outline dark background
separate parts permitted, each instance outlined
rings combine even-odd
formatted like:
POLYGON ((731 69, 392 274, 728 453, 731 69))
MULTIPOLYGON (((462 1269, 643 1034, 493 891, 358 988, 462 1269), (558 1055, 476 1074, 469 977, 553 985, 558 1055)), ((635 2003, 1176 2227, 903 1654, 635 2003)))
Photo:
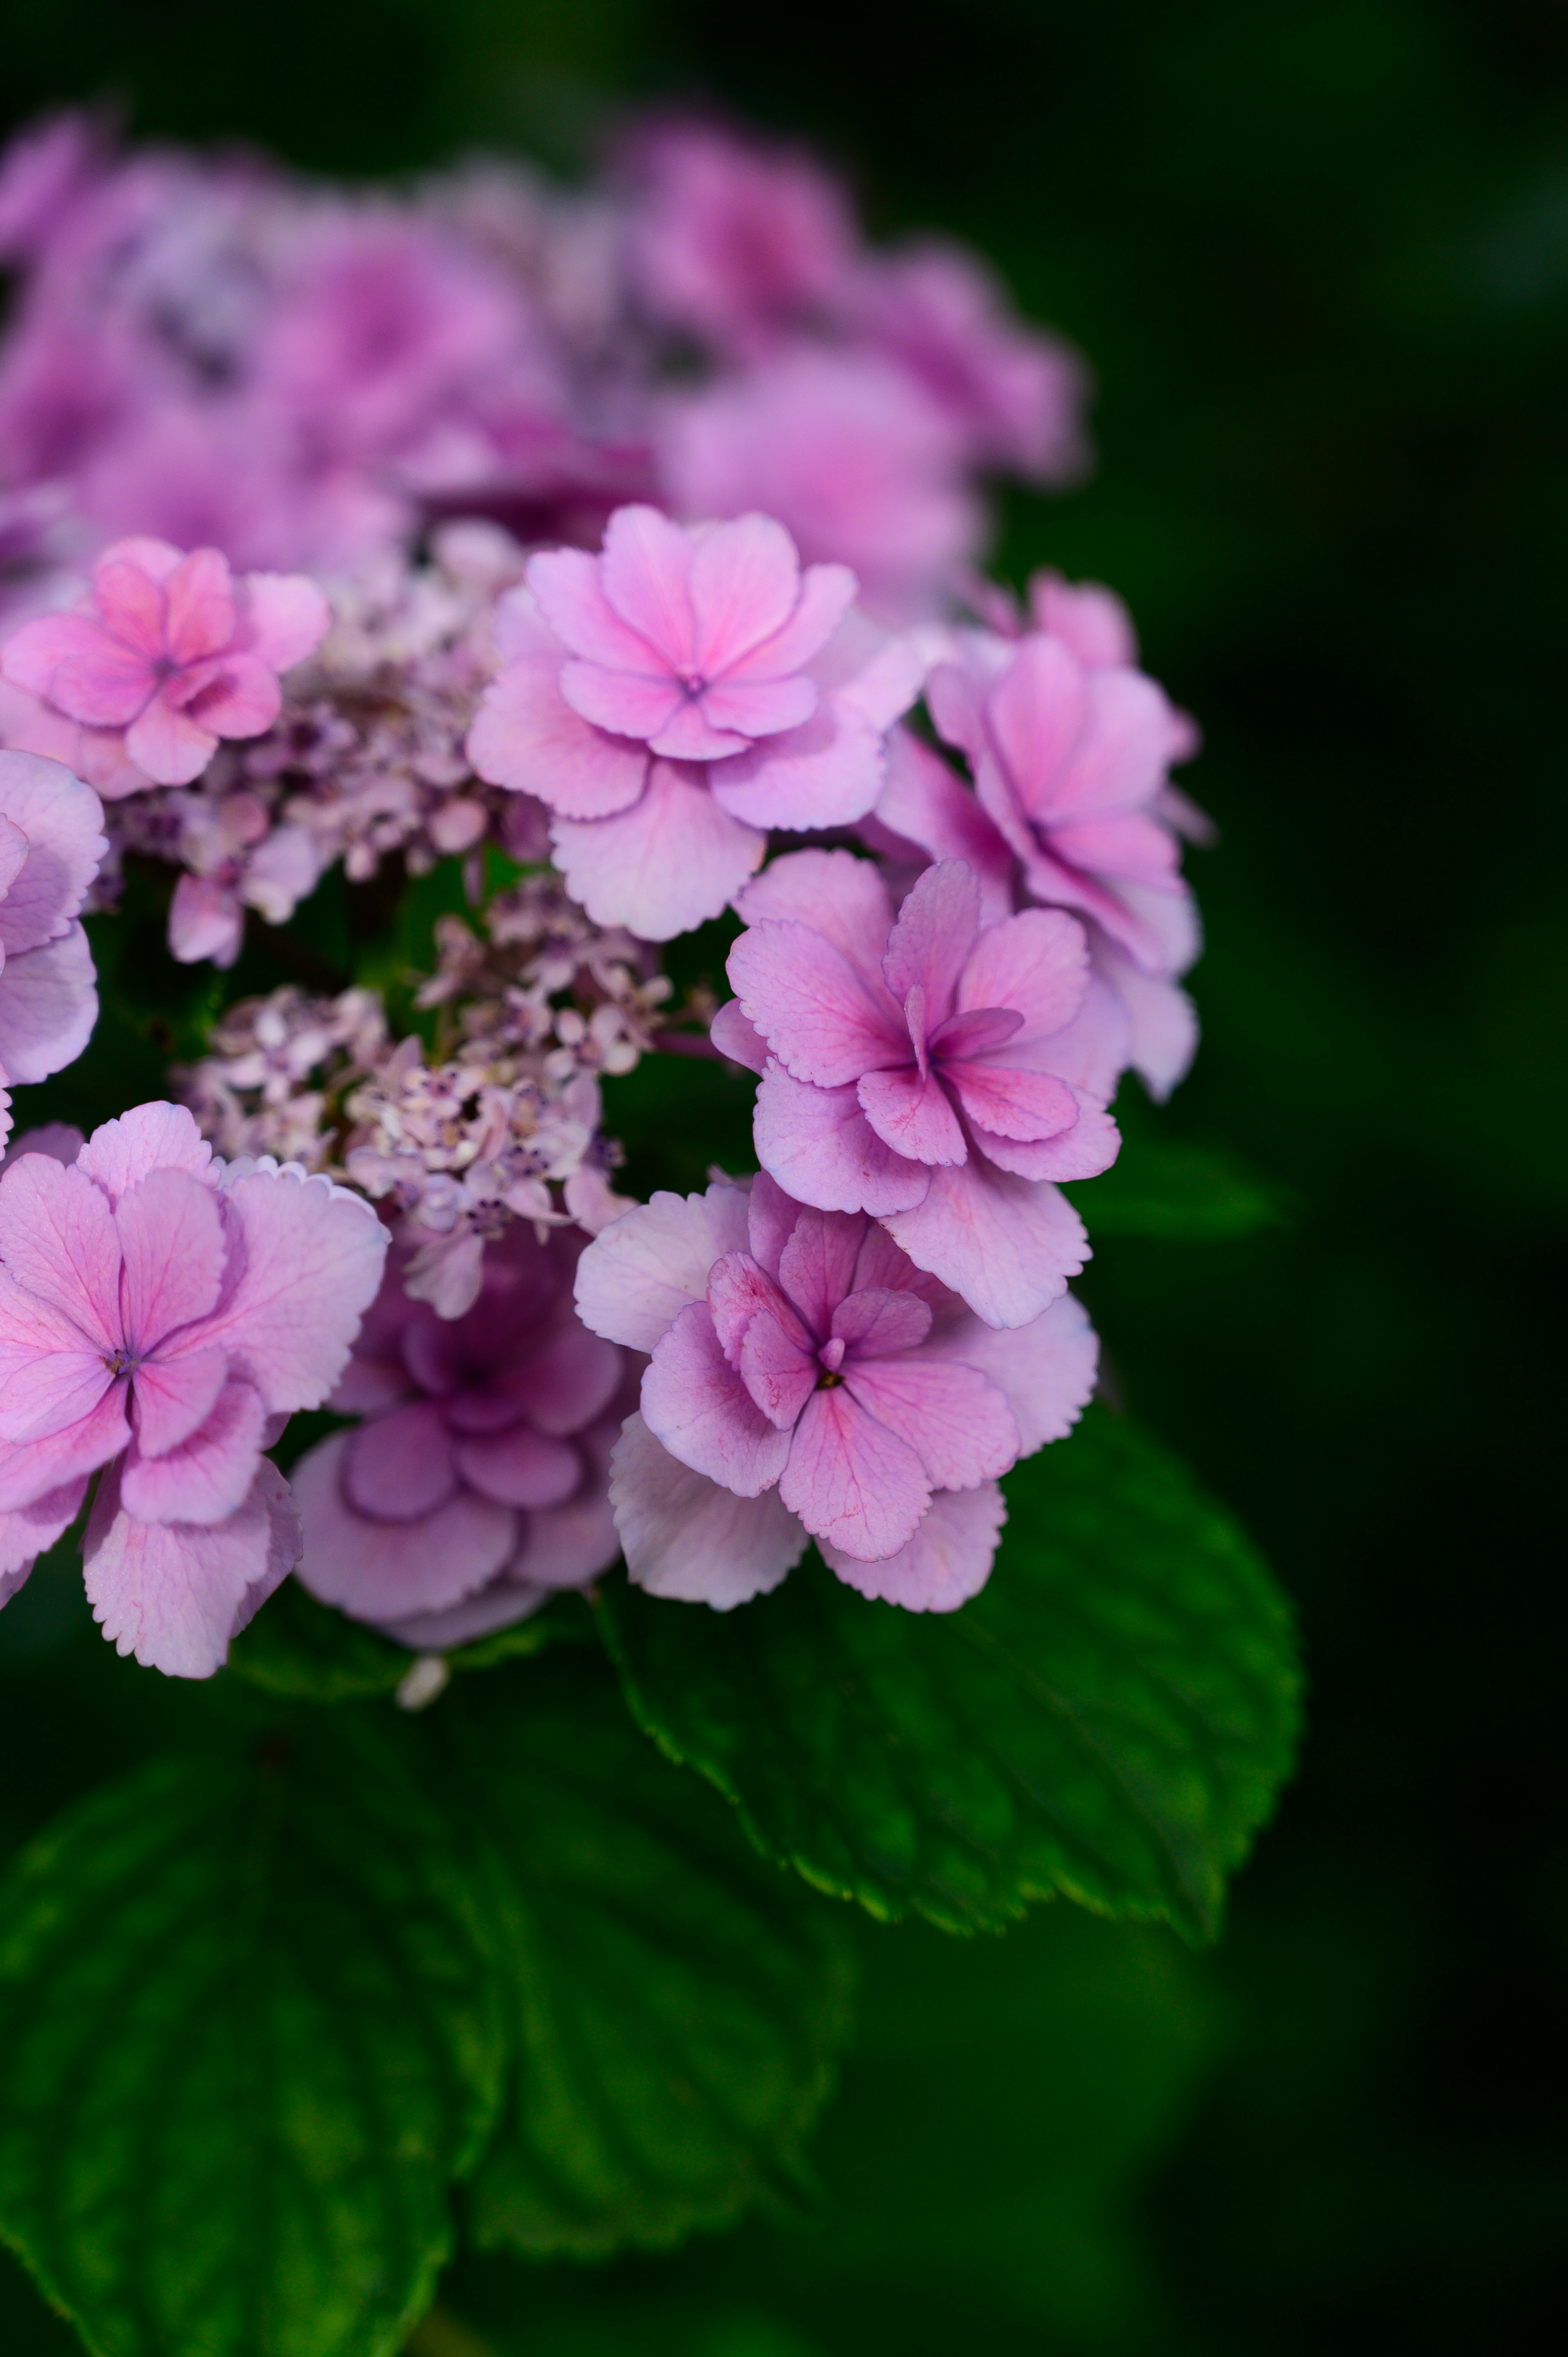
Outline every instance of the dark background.
MULTIPOLYGON (((1534 2352, 1552 2330, 1568 2199, 1563 2016, 1568 1925, 1558 1311, 1564 1155, 1564 558, 1568 517, 1568 10, 1544 0, 1255 0, 1245 5, 975 0, 950 7, 810 0, 770 10, 724 0, 272 0, 263 11, 80 0, 8 24, 7 109, 115 91, 136 133, 253 138, 326 172, 402 172, 483 144, 580 168, 623 102, 650 95, 714 100, 814 141, 849 170, 878 232, 935 225, 972 237, 1004 269, 1023 307, 1075 337, 1099 371, 1097 477, 1068 499, 1013 500, 999 562, 1016 576, 1042 559, 1112 580, 1133 603, 1150 666, 1205 724, 1208 749, 1187 780, 1224 830, 1197 867, 1211 943, 1196 978, 1207 1042, 1172 1125, 1242 1148, 1301 1197, 1296 1226, 1242 1244, 1106 1244, 1087 1286, 1130 1402, 1240 1509, 1300 1603, 1315 1692, 1304 1770, 1236 1890, 1228 1936, 1210 1957, 1050 1910, 998 1943, 866 1930, 865 2030, 820 2145, 823 2214, 598 2272, 464 2262, 415 2345, 426 2356, 847 2357, 851 2351, 1317 2352, 1333 2346, 1534 2352)), ((69 2341, 0 2258, 0 2346, 49 2357, 69 2341)))

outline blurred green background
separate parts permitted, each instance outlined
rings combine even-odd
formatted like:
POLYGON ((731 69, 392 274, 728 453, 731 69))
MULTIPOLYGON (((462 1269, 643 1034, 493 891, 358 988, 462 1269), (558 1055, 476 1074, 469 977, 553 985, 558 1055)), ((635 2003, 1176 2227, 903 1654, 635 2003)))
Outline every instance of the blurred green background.
MULTIPOLYGON (((136 133, 252 138, 323 171, 403 172, 483 145, 581 169, 623 105, 650 96, 714 101, 815 142, 850 172, 877 231, 936 225, 972 237, 1006 271, 1022 306, 1079 340, 1098 369, 1099 474, 1067 500, 1012 501, 1000 561, 1016 576, 1042 559, 1112 580, 1133 603, 1150 666, 1205 724, 1208 749, 1187 779, 1224 832, 1197 867, 1211 944, 1196 978, 1207 1042, 1171 1125, 1241 1148, 1300 1195, 1296 1226, 1242 1244, 1106 1244, 1086 1286, 1127 1399, 1240 1509, 1301 1604, 1315 1691, 1305 1770, 1236 1891, 1228 1936, 1209 1957, 1052 1910, 995 1943, 865 1929, 865 2029, 820 2146, 821 2213, 604 2271, 463 2263, 414 2344, 421 2357, 846 2357, 851 2351, 1317 2352, 1326 2347, 1538 2350, 1563 2306, 1568 1842, 1564 1813, 1559 1278, 1564 1189, 1564 551, 1568 520, 1568 10, 1552 0, 1268 0, 1268 5, 805 0, 770 11, 701 0, 285 0, 221 14, 193 0, 81 0, 9 20, 5 110, 117 91, 136 133)), ((47 2357, 72 2344, 0 2258, 0 2349, 47 2357)))

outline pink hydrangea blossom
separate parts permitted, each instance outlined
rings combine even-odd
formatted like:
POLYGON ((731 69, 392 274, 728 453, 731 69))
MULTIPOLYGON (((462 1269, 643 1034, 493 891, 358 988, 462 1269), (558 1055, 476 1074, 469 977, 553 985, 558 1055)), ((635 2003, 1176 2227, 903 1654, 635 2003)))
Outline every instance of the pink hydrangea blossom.
POLYGON ((916 1609, 953 1609, 986 1580, 1005 1511, 996 1480, 1015 1461, 1071 1428, 1094 1383, 1096 1342, 1079 1305, 1064 1296, 1030 1323, 1003 1332, 979 1319, 865 1216, 801 1207, 764 1174, 749 1183, 715 1182, 703 1197, 660 1194, 606 1230, 585 1252, 576 1275, 579 1313, 591 1329, 649 1354, 639 1415, 629 1419, 613 1460, 611 1496, 630 1576, 655 1594, 728 1609, 779 1584, 813 1536, 832 1571, 861 1592, 916 1609))
POLYGON ((83 1051, 97 1019, 98 1001, 91 952, 78 915, 106 849, 99 797, 56 761, 20 752, 0 752, 0 1143, 12 1127, 5 1085, 37 1082, 70 1063, 83 1051))
POLYGON ((846 852, 805 851, 775 862, 736 903, 747 925, 727 961, 737 997, 714 1018, 715 1044, 762 1072, 754 1126, 758 1160, 795 1198, 826 1210, 871 1212, 911 1257, 996 1327, 1028 1324, 1058 1295, 1088 1254, 1081 1223, 1053 1181, 1092 1177, 1113 1160, 1120 1140, 1104 1106, 1114 1081, 1116 1046, 1092 999, 1083 928, 1060 910, 1031 909, 983 925, 981 881, 964 860, 943 860, 924 872, 897 915, 876 867, 846 852))
POLYGON ((669 403, 660 440, 660 470, 676 511, 692 517, 758 510, 780 520, 807 560, 839 560, 854 569, 868 609, 896 626, 936 613, 977 555, 984 530, 982 508, 966 483, 965 436, 951 416, 907 371, 870 350, 798 349, 669 403))
POLYGON ((222 1665, 228 1644, 298 1557, 297 1528, 285 1482, 263 1454, 290 1412, 320 1405, 336 1381, 381 1277, 387 1234, 367 1204, 327 1180, 266 1161, 217 1164, 185 1108, 151 1103, 103 1125, 85 1143, 57 1132, 7 1160, 0 1184, 0 1577, 18 1587, 35 1558, 76 1520, 94 1472, 102 1471, 83 1538, 87 1589, 96 1617, 119 1651, 174 1675, 205 1677, 222 1665))
POLYGON ((480 778, 535 795, 552 809, 555 862, 596 923, 625 925, 644 940, 665 940, 718 913, 762 861, 768 827, 808 829, 848 823, 870 811, 882 783, 885 731, 918 692, 918 657, 850 611, 856 583, 843 565, 800 566, 789 534, 763 515, 683 529, 650 508, 628 507, 612 516, 599 557, 566 548, 532 558, 525 587, 502 602, 496 630, 503 668, 485 695, 467 744, 480 778))
POLYGON ((486 1247, 479 1297, 463 1317, 446 1321, 404 1291, 407 1254, 394 1248, 383 1286, 330 1405, 363 1421, 319 1444, 293 1470, 305 1534, 299 1577, 316 1596, 422 1650, 444 1649, 525 1617, 560 1588, 584 1586, 619 1555, 607 1490, 610 1449, 635 1399, 635 1373, 625 1351, 584 1329, 572 1306, 572 1278, 584 1237, 557 1229, 542 1243, 532 1226, 517 1225, 486 1247))
MULTIPOLYGON (((886 783, 875 812, 858 830, 897 890, 907 890, 929 859, 964 858, 981 882, 983 911, 993 921, 1028 901, 1027 887, 1013 848, 964 780, 908 729, 896 728, 888 739, 886 783)), ((1147 972, 1091 918, 1080 912, 1090 946, 1090 984, 1086 1007, 1098 1025, 1111 1076, 1131 1066, 1157 1100, 1166 1098, 1189 1068, 1197 1042, 1197 1019, 1191 999, 1174 977, 1147 972)))
POLYGON ((696 334, 723 353, 751 355, 803 325, 826 320, 841 309, 852 293, 858 240, 842 187, 807 156, 787 149, 769 149, 704 123, 675 122, 651 127, 636 144, 638 200, 633 210, 630 251, 634 288, 652 317, 696 334))
POLYGON ((113 733, 144 781, 172 785, 190 782, 206 768, 221 737, 254 737, 269 727, 281 707, 279 674, 299 662, 324 638, 331 618, 321 592, 305 576, 255 574, 235 580, 222 554, 209 547, 185 554, 165 541, 132 539, 113 544, 96 563, 90 599, 75 612, 42 616, 23 624, 0 646, 0 673, 11 683, 82 728, 113 733))

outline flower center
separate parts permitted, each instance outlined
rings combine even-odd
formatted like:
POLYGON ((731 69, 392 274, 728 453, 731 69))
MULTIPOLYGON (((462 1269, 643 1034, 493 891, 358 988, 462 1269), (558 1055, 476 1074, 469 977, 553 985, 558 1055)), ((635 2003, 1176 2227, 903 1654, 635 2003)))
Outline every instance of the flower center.
POLYGON ((103 1354, 103 1362, 113 1377, 116 1379, 132 1375, 134 1372, 138 1361, 134 1353, 123 1343, 112 1351, 103 1354))

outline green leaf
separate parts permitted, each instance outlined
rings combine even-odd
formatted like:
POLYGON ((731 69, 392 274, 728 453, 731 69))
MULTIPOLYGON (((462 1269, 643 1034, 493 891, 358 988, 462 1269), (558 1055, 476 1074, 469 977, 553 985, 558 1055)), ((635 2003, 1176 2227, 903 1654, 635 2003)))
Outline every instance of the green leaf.
POLYGON ((455 1818, 468 1824, 484 1857, 497 1924, 498 1959, 514 1992, 519 2063, 505 2126, 477 2175, 469 2198, 474 2233, 481 2244, 591 2257, 623 2244, 665 2246, 693 2228, 723 2225, 757 2197, 801 2179, 803 2139, 832 2087, 833 2058, 848 2031, 852 1970, 842 1923, 793 1879, 757 1858, 706 1785, 666 1762, 632 1726, 601 1656, 564 1651, 543 1664, 472 1683, 423 1720, 455 1818))
POLYGON ((1123 1148, 1112 1167, 1099 1177, 1065 1188, 1093 1237, 1133 1236, 1176 1242, 1227 1242, 1290 1224, 1299 1214, 1299 1202, 1291 1189, 1262 1173, 1241 1155, 1224 1146, 1197 1143, 1164 1133, 1157 1120, 1135 1100, 1130 1104, 1119 1099, 1116 1111, 1123 1134, 1123 1148))
POLYGON ((312 1716, 299 1739, 272 1738, 244 1752, 157 1762, 70 1811, 20 1857, 0 1898, 0 2228, 100 2357, 377 2357, 394 2349, 424 2306, 451 2241, 446 2182, 471 2162, 498 2106, 505 2039, 479 1908, 453 1858, 449 1831, 410 1768, 396 1726, 336 1714, 312 1716))
MULTIPOLYGON (((393 1694, 417 1658, 409 1649, 312 1598, 298 1581, 290 1579, 282 1587, 231 1647, 227 1669, 244 1683, 287 1700, 330 1704, 393 1694)), ((451 1651, 446 1657, 454 1672, 489 1669, 504 1661, 530 1656, 558 1641, 582 1641, 592 1634, 585 1606, 578 1595, 567 1593, 531 1618, 451 1651)))
POLYGON ((1006 1480, 1010 1523, 987 1588, 958 1614, 924 1617, 864 1599, 830 1576, 814 1553, 774 1594, 727 1614, 652 1599, 622 1580, 604 1589, 600 1614, 636 1717, 672 1756, 701 1768, 736 1804, 757 1846, 821 1887, 894 1920, 914 1910, 950 1931, 999 1926, 1034 1900, 1061 1893, 1107 1914, 1169 1920, 1192 1939, 1215 1932, 1226 1875, 1243 1857, 1291 1762, 1299 1684, 1288 1607, 1242 1532, 1174 1457, 1131 1425, 1092 1409, 1074 1436, 1031 1458, 1006 1480))

